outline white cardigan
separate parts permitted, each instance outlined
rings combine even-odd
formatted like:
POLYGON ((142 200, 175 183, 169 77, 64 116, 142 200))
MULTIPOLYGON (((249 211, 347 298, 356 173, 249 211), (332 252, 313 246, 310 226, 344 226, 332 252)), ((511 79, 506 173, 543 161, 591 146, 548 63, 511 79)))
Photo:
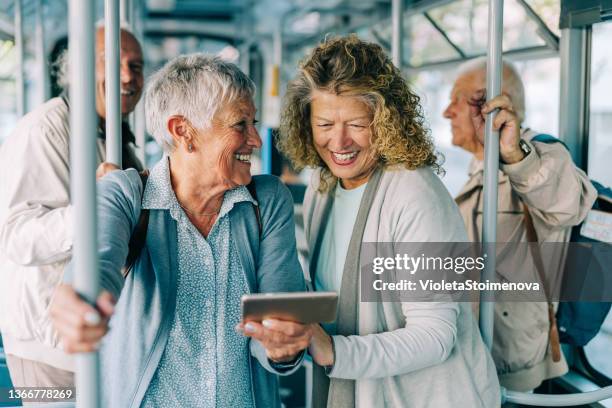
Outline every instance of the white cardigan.
MULTIPOLYGON (((359 302, 359 336, 334 336, 336 360, 330 377, 356 380, 356 407, 494 407, 500 405, 500 393, 494 364, 483 343, 468 303, 436 302, 369 303, 359 302), (435 345, 422 344, 423 339, 430 339, 435 345), (419 351, 423 349, 431 351, 426 356, 419 351)), ((397 167, 385 170, 368 216, 362 242, 465 242, 467 237, 463 222, 455 203, 437 176, 428 167, 412 171, 397 167)), ((324 232, 322 214, 329 196, 318 192, 319 174, 317 170, 307 191, 304 203, 305 230, 311 253, 319 234, 324 232)))

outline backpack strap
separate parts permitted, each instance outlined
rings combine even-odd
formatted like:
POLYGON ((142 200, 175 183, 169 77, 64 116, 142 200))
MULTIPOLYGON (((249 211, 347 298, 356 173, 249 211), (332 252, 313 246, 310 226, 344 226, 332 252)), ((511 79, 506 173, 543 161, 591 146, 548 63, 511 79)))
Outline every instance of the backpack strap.
POLYGON ((533 137, 530 141, 535 142, 533 141, 548 144, 560 143, 561 144, 569 151, 569 149, 567 145, 561 140, 551 135, 547 134, 538 134, 533 137))
MULTIPOLYGON (((124 277, 125 278, 133 268, 137 259, 145 245, 149 218, 150 209, 141 209, 140 217, 133 231, 128 245, 129 249, 125 264, 124 277)), ((262 233, 262 222, 259 208, 257 205, 253 205, 258 224, 260 240, 262 233)), ((252 181, 246 186, 254 200, 258 201, 254 180, 252 181)), ((141 200, 144 196, 145 189, 148 178, 148 173, 147 171, 139 173, 143 186, 141 200)))
MULTIPOLYGON (((125 264, 124 277, 125 278, 133 268, 137 259, 145 245, 150 211, 149 209, 141 209, 140 217, 133 231, 128 245, 129 249, 125 264)), ((145 189, 148 178, 148 172, 146 171, 139 173, 142 183, 141 203, 144 196, 145 189)))
POLYGON ((547 298, 548 308, 549 332, 549 341, 550 343, 553 362, 557 362, 561 360, 560 340, 554 308, 553 304, 550 300, 550 296, 547 289, 545 277, 545 270, 539 246, 537 235, 531 215, 526 204, 523 202, 523 209, 526 232, 529 247, 532 254, 536 269, 543 286, 545 294, 547 298))
MULTIPOLYGON (((263 229, 259 205, 254 205, 253 203, 253 206, 257 220, 259 231, 259 237, 261 241, 262 231, 263 229)), ((257 196, 254 179, 253 181, 253 178, 250 183, 246 186, 249 192, 253 199, 259 203, 257 196)))

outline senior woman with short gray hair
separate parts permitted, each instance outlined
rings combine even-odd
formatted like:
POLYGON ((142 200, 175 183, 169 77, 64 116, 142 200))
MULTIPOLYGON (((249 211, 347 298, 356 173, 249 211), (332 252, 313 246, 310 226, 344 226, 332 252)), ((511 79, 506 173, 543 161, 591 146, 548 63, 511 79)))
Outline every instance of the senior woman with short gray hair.
POLYGON ((51 313, 65 348, 71 352, 88 352, 102 339, 103 406, 280 407, 275 374, 289 374, 298 368, 311 336, 310 328, 296 323, 273 320, 240 324, 240 299, 243 294, 254 292, 282 292, 304 290, 304 280, 296 255, 291 195, 276 177, 268 176, 250 177, 250 156, 262 144, 256 129, 253 82, 233 64, 205 54, 193 54, 175 58, 152 77, 146 92, 147 128, 166 152, 145 181, 133 170, 111 172, 98 183, 99 246, 102 292, 95 308, 82 301, 69 285, 62 285, 56 293, 51 313), (128 255, 128 245, 144 210, 148 212, 146 242, 125 279, 121 271, 128 255), (109 318, 112 329, 106 336, 109 318), (252 181, 255 189, 244 187, 252 181))

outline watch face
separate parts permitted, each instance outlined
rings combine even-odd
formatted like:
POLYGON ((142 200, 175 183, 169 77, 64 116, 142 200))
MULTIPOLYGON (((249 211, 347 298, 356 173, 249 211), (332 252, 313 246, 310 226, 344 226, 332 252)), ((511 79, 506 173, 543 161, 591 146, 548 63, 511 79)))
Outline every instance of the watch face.
POLYGON ((528 154, 531 152, 531 148, 529 146, 525 141, 521 139, 519 142, 519 146, 522 151, 526 154, 528 154))

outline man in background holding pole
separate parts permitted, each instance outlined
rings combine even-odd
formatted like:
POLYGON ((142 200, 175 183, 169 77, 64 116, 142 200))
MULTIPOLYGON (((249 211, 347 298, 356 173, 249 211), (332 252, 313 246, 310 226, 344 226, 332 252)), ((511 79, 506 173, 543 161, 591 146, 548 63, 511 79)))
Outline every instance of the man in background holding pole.
MULTIPOLYGON (((9 371, 14 387, 65 387, 74 385, 74 363, 72 357, 63 352, 48 315, 48 307, 56 287, 61 282, 64 266, 71 259, 73 245, 70 197, 69 137, 84 137, 88 135, 70 135, 69 111, 70 102, 66 92, 61 96, 50 100, 22 118, 0 149, 0 162, 4 164, 0 177, 0 292, 0 329, 2 333, 9 371)), ((133 111, 141 95, 144 81, 142 49, 135 37, 125 29, 120 32, 121 47, 120 68, 123 168, 143 168, 133 149, 134 137, 126 123, 127 115, 133 111)), ((98 117, 98 134, 88 136, 97 139, 97 156, 99 164, 105 162, 105 120, 106 116, 105 93, 105 80, 104 27, 100 25, 96 31, 96 110, 98 117)), ((63 68, 64 86, 68 86, 68 70, 63 68)), ((102 165, 97 174, 102 175, 105 169, 102 165)))
MULTIPOLYGON (((576 168, 568 152, 561 143, 542 143, 530 140, 539 134, 522 126, 525 116, 525 100, 523 83, 513 66, 507 62, 503 63, 502 95, 486 102, 486 60, 480 57, 461 66, 451 94, 451 101, 444 113, 444 117, 451 120, 453 144, 475 155, 470 165, 469 179, 455 199, 464 219, 470 240, 480 243, 483 218, 483 202, 484 114, 500 108, 494 122, 494 129, 500 129, 497 224, 497 242, 569 242, 571 228, 584 220, 596 197, 596 192, 584 172, 576 168)), ((493 341, 491 350, 502 386, 514 391, 529 391, 540 385, 543 380, 560 376, 568 371, 567 363, 559 349, 558 335, 555 339, 554 313, 550 316, 547 302, 496 302, 494 312, 493 341)), ((525 257, 532 258, 532 253, 515 252, 500 254, 497 264, 521 265, 520 260, 525 257)))

